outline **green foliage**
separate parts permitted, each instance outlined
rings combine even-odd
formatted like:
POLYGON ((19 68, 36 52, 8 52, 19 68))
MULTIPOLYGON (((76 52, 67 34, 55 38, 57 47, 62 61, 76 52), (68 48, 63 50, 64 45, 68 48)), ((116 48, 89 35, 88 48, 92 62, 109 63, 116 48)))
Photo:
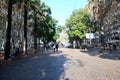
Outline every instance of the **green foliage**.
POLYGON ((54 40, 56 41, 60 36, 57 32, 53 37, 54 40))
POLYGON ((99 22, 94 19, 89 13, 88 15, 88 12, 83 9, 81 9, 77 10, 73 11, 73 12, 70 17, 70 18, 66 20, 66 25, 69 30, 68 31, 69 37, 73 39, 77 38, 82 39, 84 39, 86 35, 87 30, 89 32, 90 32, 89 29, 89 28, 93 30, 92 31, 93 33, 99 30, 99 22))
POLYGON ((66 24, 67 28, 68 26, 69 31, 70 32, 68 32, 70 37, 79 37, 81 39, 85 38, 87 25, 87 19, 86 21, 87 17, 86 14, 87 16, 87 12, 82 9, 80 9, 78 10, 73 11, 73 12, 69 19, 67 19, 66 24))
POLYGON ((54 39, 57 40, 60 36, 60 34, 64 28, 64 26, 59 25, 57 26, 56 26, 54 39))
POLYGON ((100 24, 100 22, 96 20, 93 18, 91 18, 93 17, 89 15, 87 19, 87 24, 86 22, 87 28, 87 29, 91 28, 92 29, 92 33, 94 33, 99 30, 100 26, 99 28, 100 24))
POLYGON ((56 20, 51 17, 49 17, 47 21, 46 19, 46 22, 45 27, 46 25, 45 30, 46 31, 45 36, 48 41, 48 42, 54 40, 55 32, 55 28, 57 24, 57 20, 56 20))
POLYGON ((30 11, 29 15, 29 19, 33 21, 31 22, 30 26, 35 26, 33 22, 35 22, 35 17, 37 21, 36 22, 37 29, 33 29, 32 34, 34 37, 34 33, 38 38, 42 38, 41 37, 46 39, 48 42, 52 40, 53 40, 53 36, 55 35, 55 27, 57 23, 57 21, 50 16, 51 14, 51 10, 49 6, 45 5, 45 3, 38 0, 32 0, 29 4, 30 6, 29 11, 30 11))
POLYGON ((63 27, 64 26, 58 25, 56 28, 56 33, 60 33, 62 31, 63 27))

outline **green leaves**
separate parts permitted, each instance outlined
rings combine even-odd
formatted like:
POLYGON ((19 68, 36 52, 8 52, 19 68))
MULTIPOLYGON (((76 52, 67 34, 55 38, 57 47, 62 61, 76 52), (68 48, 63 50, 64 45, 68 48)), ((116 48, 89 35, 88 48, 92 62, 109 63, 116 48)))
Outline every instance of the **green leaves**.
POLYGON ((87 13, 87 11, 86 13, 83 9, 79 9, 79 10, 72 11, 74 12, 71 14, 70 18, 66 20, 66 25, 69 29, 69 33, 68 31, 70 37, 80 37, 78 38, 83 39, 84 38, 86 33, 86 29, 87 25, 86 26, 87 20, 86 21, 87 15, 86 17, 87 13))

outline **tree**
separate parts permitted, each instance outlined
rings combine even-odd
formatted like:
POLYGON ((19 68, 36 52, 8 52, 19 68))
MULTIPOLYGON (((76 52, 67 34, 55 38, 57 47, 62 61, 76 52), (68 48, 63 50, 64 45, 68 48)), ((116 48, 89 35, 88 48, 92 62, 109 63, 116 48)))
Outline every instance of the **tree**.
POLYGON ((1 8, 0 15, 0 20, 1 18, 0 23, 0 32, 1 36, 0 34, 0 41, 1 47, 4 51, 4 45, 3 47, 5 40, 5 33, 6 27, 5 27, 7 24, 7 16, 6 18, 7 14, 7 7, 8 5, 5 0, 2 0, 0 3, 0 10, 1 8))
POLYGON ((47 32, 48 26, 47 27, 49 20, 49 16, 51 13, 51 11, 49 7, 45 5, 45 3, 38 0, 34 0, 36 1, 31 1, 30 8, 31 6, 31 13, 33 14, 34 22, 34 26, 32 34, 33 34, 34 38, 34 43, 35 53, 37 49, 37 40, 38 36, 41 37, 45 37, 45 35, 43 35, 44 34, 48 33, 47 32), (40 34, 40 33, 41 33, 43 34, 41 35, 40 34))
POLYGON ((37 16, 38 10, 40 6, 40 1, 38 0, 33 0, 35 1, 30 1, 30 9, 34 16, 34 24, 33 33, 34 39, 34 43, 35 53, 37 50, 37 16))
POLYGON ((11 25, 12 17, 11 16, 12 12, 12 8, 13 0, 8 0, 8 23, 6 31, 6 37, 5 50, 5 59, 9 59, 10 49, 11 49, 10 45, 11 31, 11 25))
POLYGON ((87 17, 85 15, 88 13, 82 9, 80 9, 78 10, 73 11, 73 12, 69 19, 67 19, 66 24, 67 28, 68 26, 69 32, 68 33, 71 39, 72 38, 73 40, 78 39, 84 39, 86 34, 86 27, 87 27, 85 18, 87 17))
POLYGON ((109 12, 110 6, 112 4, 112 0, 110 0, 110 1, 106 3, 106 1, 99 0, 101 1, 97 0, 90 0, 88 1, 90 6, 91 6, 91 9, 90 9, 93 14, 93 18, 94 16, 96 20, 99 20, 97 21, 101 23, 99 24, 100 26, 99 30, 100 28, 100 36, 101 50, 100 51, 101 53, 104 52, 104 47, 103 49, 104 45, 104 40, 103 27, 103 20, 106 14, 109 12))
POLYGON ((23 39, 24 43, 23 45, 24 47, 23 46, 24 50, 23 48, 24 54, 27 54, 27 11, 28 7, 27 9, 28 5, 28 0, 24 0, 24 41, 23 39))
POLYGON ((57 26, 56 26, 54 39, 57 40, 60 36, 61 31, 62 33, 63 26, 59 25, 57 26))
MULTIPOLYGON (((23 1, 24 3, 24 50, 23 50, 26 55, 27 53, 27 27, 26 29, 27 25, 27 4, 28 0, 9 0, 8 3, 9 3, 8 6, 9 4, 8 9, 8 25, 6 33, 6 39, 5 52, 5 58, 9 58, 10 51, 11 47, 10 46, 11 32, 11 25, 12 17, 11 19, 12 9, 12 5, 14 4, 15 5, 22 6, 23 1)), ((20 8, 21 8, 21 7, 20 6, 20 8)))
POLYGON ((26 56, 27 52, 27 17, 28 15, 27 12, 28 14, 27 10, 29 6, 28 7, 28 2, 30 2, 30 0, 21 0, 17 1, 19 0, 13 0, 15 1, 14 4, 15 2, 18 6, 22 6, 18 8, 24 8, 24 30, 23 43, 23 52, 26 56))
POLYGON ((54 36, 55 36, 56 32, 55 26, 56 27, 58 21, 54 19, 51 17, 49 17, 47 21, 48 21, 46 25, 46 30, 45 28, 46 32, 45 34, 47 35, 45 35, 47 39, 47 42, 56 40, 54 36))
MULTIPOLYGON (((51 10, 50 7, 45 5, 44 1, 43 3, 42 2, 40 8, 39 8, 40 10, 39 10, 39 14, 38 17, 39 17, 39 20, 40 22, 39 23, 41 24, 38 26, 40 29, 39 28, 40 32, 42 32, 42 35, 40 37, 44 37, 45 40, 46 40, 46 42, 49 42, 50 40, 52 40, 52 35, 54 35, 54 33, 53 33, 54 31, 53 29, 54 29, 54 25, 53 24, 56 24, 54 23, 56 21, 51 17, 51 10), (53 34, 51 35, 51 34, 53 34)), ((39 35, 40 35, 40 34, 39 35)))

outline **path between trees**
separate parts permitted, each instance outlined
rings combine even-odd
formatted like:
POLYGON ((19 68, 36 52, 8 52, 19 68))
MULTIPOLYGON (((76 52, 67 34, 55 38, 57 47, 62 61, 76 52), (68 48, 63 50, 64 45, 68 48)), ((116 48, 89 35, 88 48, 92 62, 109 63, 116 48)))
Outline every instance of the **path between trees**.
POLYGON ((67 69, 65 73, 66 73, 66 77, 67 75, 70 79, 71 80, 120 80, 120 60, 115 60, 106 56, 106 58, 103 58, 100 56, 105 54, 101 54, 93 51, 89 52, 80 52, 79 48, 78 50, 76 49, 72 50, 74 49, 62 49, 69 59, 68 63, 66 66, 67 69), (70 62, 73 61, 74 61, 74 64, 70 62), (70 66, 68 66, 69 63, 70 66))
POLYGON ((0 68, 0 80, 120 80, 120 60, 110 59, 100 57, 101 54, 93 52, 90 52, 98 55, 90 55, 90 53, 88 52, 80 52, 80 50, 78 49, 74 49, 60 48, 58 52, 54 53, 52 49, 48 52, 37 54, 33 54, 19 60, 15 62, 0 68))

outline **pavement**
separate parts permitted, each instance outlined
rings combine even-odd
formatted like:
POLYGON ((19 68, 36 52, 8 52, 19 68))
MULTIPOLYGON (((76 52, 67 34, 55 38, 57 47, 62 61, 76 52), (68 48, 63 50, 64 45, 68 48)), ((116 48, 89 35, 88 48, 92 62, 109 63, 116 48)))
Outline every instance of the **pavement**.
POLYGON ((0 67, 0 80, 120 80, 120 60, 118 59, 112 59, 108 58, 106 59, 99 56, 97 56, 101 54, 97 53, 96 54, 98 55, 91 55, 93 52, 94 54, 96 53, 92 51, 82 52, 81 53, 79 49, 74 49, 60 48, 55 54, 53 50, 47 51, 43 53, 38 53, 29 55, 19 60, 9 64, 5 66, 0 67))
POLYGON ((65 55, 56 55, 56 57, 54 53, 50 53, 46 52, 44 53, 38 54, 34 54, 27 57, 16 62, 10 64, 6 66, 0 68, 0 80, 59 80, 59 79, 64 71, 63 65, 66 59, 64 56, 65 55))
POLYGON ((100 48, 93 48, 88 50, 85 52, 92 56, 99 56, 101 58, 107 59, 120 60, 120 50, 106 50, 102 53, 100 55, 100 50, 99 52, 100 48))

